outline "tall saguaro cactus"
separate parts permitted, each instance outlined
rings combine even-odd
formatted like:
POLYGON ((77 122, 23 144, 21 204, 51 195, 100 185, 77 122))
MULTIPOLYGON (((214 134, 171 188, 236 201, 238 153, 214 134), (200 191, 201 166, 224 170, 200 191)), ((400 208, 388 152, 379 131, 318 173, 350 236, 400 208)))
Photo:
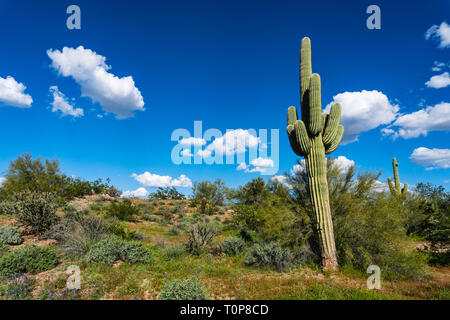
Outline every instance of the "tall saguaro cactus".
POLYGON ((399 163, 397 162, 395 157, 394 157, 392 162, 394 175, 394 181, 395 185, 393 184, 391 179, 389 177, 388 180, 388 184, 392 195, 397 197, 401 196, 402 197, 406 196, 408 189, 408 185, 409 184, 405 183, 403 188, 401 188, 400 180, 399 178, 398 167, 399 163))
POLYGON ((302 39, 300 58, 300 84, 301 112, 302 120, 298 120, 296 107, 289 107, 287 131, 292 149, 296 154, 305 158, 309 188, 314 214, 315 229, 320 243, 322 263, 323 268, 329 270, 337 269, 337 260, 332 218, 330 209, 326 161, 325 155, 334 151, 339 145, 343 137, 344 127, 340 125, 341 107, 338 103, 333 103, 329 114, 322 114, 321 97, 321 82, 319 74, 312 74, 311 57, 311 46, 310 39, 306 37, 302 39))

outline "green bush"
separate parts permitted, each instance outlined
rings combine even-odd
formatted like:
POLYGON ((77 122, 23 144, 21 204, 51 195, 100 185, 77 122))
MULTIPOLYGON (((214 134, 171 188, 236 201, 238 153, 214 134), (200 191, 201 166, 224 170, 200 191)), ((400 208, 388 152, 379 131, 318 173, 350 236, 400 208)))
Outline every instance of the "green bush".
POLYGON ((242 252, 243 249, 245 245, 245 243, 241 238, 235 237, 229 237, 224 239, 221 243, 221 251, 228 255, 236 255, 242 252))
POLYGON ((180 200, 185 199, 185 196, 177 191, 174 187, 169 187, 163 188, 159 187, 156 192, 150 194, 148 198, 155 200, 180 200))
POLYGON ((169 260, 181 258, 185 253, 185 251, 184 247, 178 244, 176 244, 169 247, 164 248, 164 255, 165 259, 169 260))
POLYGON ((208 296, 207 291, 204 287, 202 283, 197 277, 193 277, 183 280, 176 280, 165 284, 163 287, 159 296, 159 300, 207 300, 208 296))
POLYGON ((56 213, 57 205, 55 195, 51 193, 24 192, 22 193, 16 194, 17 200, 16 206, 17 220, 29 233, 43 237, 59 219, 56 213))
POLYGON ((11 215, 15 213, 15 206, 13 202, 9 201, 4 201, 0 202, 0 215, 11 215))
POLYGON ((3 242, 2 241, 7 244, 13 245, 17 245, 22 243, 23 241, 21 234, 18 228, 5 226, 0 226, 0 242, 3 242))
POLYGON ((22 273, 28 273, 35 274, 52 269, 58 265, 59 261, 54 250, 48 247, 39 247, 35 245, 29 245, 19 248, 4 255, 0 259, 0 274, 4 275, 22 273))
POLYGON ((144 237, 137 231, 130 231, 126 229, 122 222, 119 221, 115 219, 109 219, 109 221, 106 227, 106 230, 108 234, 114 235, 119 237, 125 240, 143 240, 144 237))
POLYGON ((113 265, 118 260, 131 263, 147 263, 151 261, 151 254, 149 250, 143 247, 142 243, 127 241, 116 237, 110 236, 93 245, 86 257, 88 263, 113 265))
POLYGON ((0 242, 0 257, 1 257, 9 251, 9 246, 5 243, 1 241, 0 242))
POLYGON ((128 199, 126 199, 122 201, 113 201, 110 205, 110 206, 106 208, 106 215, 109 217, 114 217, 122 221, 128 221, 133 219, 133 217, 139 214, 139 211, 137 207, 133 205, 133 203, 128 199))
POLYGON ((223 181, 218 179, 213 183, 209 181, 195 182, 194 183, 192 190, 193 195, 191 201, 191 206, 197 207, 201 214, 213 215, 218 212, 220 206, 224 205, 225 197, 227 190, 223 181))
POLYGON ((154 215, 150 214, 144 214, 142 217, 143 220, 153 222, 160 222, 161 220, 160 218, 154 215))
POLYGON ((289 249, 282 248, 278 242, 269 242, 271 243, 256 244, 249 249, 246 254, 244 260, 245 265, 259 267, 265 269, 274 269, 278 271, 284 271, 294 266, 294 256, 289 249))
POLYGON ((176 236, 180 235, 181 231, 180 230, 177 226, 172 226, 168 231, 168 235, 172 236, 176 236))
POLYGON ((214 237, 219 234, 219 230, 215 224, 207 222, 202 222, 198 224, 193 226, 192 226, 189 232, 189 237, 187 243, 187 247, 192 254, 200 255, 206 247, 206 246, 210 244, 214 237))
POLYGON ((54 226, 49 234, 60 243, 60 248, 57 252, 70 257, 78 257, 83 256, 88 253, 92 245, 104 238, 107 233, 107 226, 100 217, 91 215, 84 215, 82 216, 64 217, 60 223, 54 226))

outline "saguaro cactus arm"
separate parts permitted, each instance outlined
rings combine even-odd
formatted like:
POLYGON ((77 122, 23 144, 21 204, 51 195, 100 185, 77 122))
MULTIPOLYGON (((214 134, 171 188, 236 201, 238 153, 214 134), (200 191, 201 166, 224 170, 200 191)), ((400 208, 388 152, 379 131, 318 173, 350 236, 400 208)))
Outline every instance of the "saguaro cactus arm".
POLYGON ((390 178, 388 178, 388 185, 392 195, 397 196, 406 196, 408 189, 408 185, 409 184, 405 183, 403 188, 401 188, 401 186, 398 169, 399 163, 397 162, 395 157, 394 157, 392 162, 394 177, 394 185, 390 178))

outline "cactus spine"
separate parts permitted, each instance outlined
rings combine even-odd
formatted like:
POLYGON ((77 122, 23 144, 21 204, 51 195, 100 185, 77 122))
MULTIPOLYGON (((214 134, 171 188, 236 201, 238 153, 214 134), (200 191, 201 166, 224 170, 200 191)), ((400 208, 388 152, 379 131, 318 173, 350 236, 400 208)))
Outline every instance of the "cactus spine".
POLYGON ((405 183, 403 189, 401 187, 398 170, 398 167, 399 163, 397 162, 395 157, 394 157, 392 162, 394 175, 394 185, 389 177, 388 180, 388 184, 392 195, 398 197, 402 197, 406 196, 408 189, 408 185, 409 184, 405 183))
POLYGON ((337 259, 333 227, 330 207, 325 154, 333 152, 339 145, 343 136, 344 128, 340 123, 341 113, 341 106, 337 103, 333 103, 329 114, 322 114, 321 97, 321 82, 319 74, 312 74, 311 57, 311 46, 310 39, 306 37, 302 39, 300 57, 300 91, 302 120, 298 120, 296 107, 289 107, 287 131, 292 149, 297 155, 305 157, 309 188, 314 214, 315 229, 317 233, 321 250, 322 266, 325 270, 337 270, 337 259))

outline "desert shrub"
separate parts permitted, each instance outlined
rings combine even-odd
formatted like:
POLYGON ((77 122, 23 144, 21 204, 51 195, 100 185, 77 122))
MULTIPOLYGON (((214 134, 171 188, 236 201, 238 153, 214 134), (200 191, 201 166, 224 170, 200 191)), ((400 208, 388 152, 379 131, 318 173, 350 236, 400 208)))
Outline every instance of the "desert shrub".
POLYGON ((172 226, 168 231, 168 235, 172 236, 176 236, 180 235, 181 231, 180 230, 177 226, 172 226))
POLYGON ((193 277, 183 280, 176 280, 165 284, 163 287, 159 296, 159 300, 207 300, 208 294, 202 283, 197 277, 193 277))
POLYGON ((218 212, 219 206, 223 205, 225 200, 225 195, 227 191, 223 181, 218 179, 212 183, 210 181, 194 182, 192 190, 193 195, 191 199, 191 206, 195 206, 199 209, 200 213, 210 215, 214 214, 218 212))
POLYGON ((243 205, 249 205, 262 204, 263 201, 265 201, 270 192, 268 184, 260 177, 253 179, 243 186, 241 186, 236 190, 229 193, 230 198, 237 200, 237 202, 243 205))
POLYGON ((91 215, 84 215, 86 216, 68 217, 63 218, 60 223, 53 227, 49 235, 60 242, 60 247, 57 252, 71 257, 76 257, 83 256, 88 253, 92 245, 104 238, 107 233, 107 226, 100 217, 91 215))
POLYGON ((255 244, 248 250, 245 256, 244 261, 245 265, 254 266, 265 269, 274 269, 278 271, 284 271, 294 266, 294 256, 290 250, 286 248, 282 248, 278 242, 271 242, 269 243, 255 244))
POLYGON ((153 200, 181 200, 187 198, 182 194, 177 191, 175 187, 169 187, 163 188, 159 187, 156 192, 149 194, 149 198, 153 200))
POLYGON ((131 231, 125 228, 124 224, 122 222, 115 218, 109 218, 106 226, 106 230, 108 234, 117 236, 125 240, 142 240, 144 237, 137 231, 131 231))
POLYGON ((418 183, 414 192, 407 200, 407 204, 409 209, 407 223, 408 232, 424 239, 429 243, 424 250, 431 256, 430 262, 434 264, 450 265, 450 252, 447 247, 450 247, 450 195, 443 186, 435 186, 429 183, 418 183))
POLYGON ((168 260, 176 259, 180 258, 185 254, 185 250, 183 246, 178 244, 176 244, 169 247, 166 247, 164 250, 164 258, 168 260))
POLYGON ((4 201, 0 202, 0 215, 11 215, 15 213, 15 206, 14 202, 10 201, 4 201))
POLYGON ((33 274, 52 269, 58 265, 59 261, 54 250, 48 247, 39 247, 35 245, 28 245, 12 251, 4 255, 0 259, 0 274, 4 275, 22 273, 29 273, 33 274))
POLYGON ((161 219, 158 217, 154 215, 150 214, 144 214, 142 217, 143 220, 153 222, 160 222, 161 219))
POLYGON ((22 243, 23 241, 21 234, 18 228, 5 226, 0 226, 0 242, 3 242, 7 244, 13 245, 17 245, 22 243))
POLYGON ((203 222, 192 226, 189 232, 189 237, 186 245, 189 251, 194 254, 200 255, 208 244, 210 244, 214 237, 219 234, 219 230, 215 224, 208 222, 203 222))
POLYGON ((267 183, 261 178, 252 180, 235 191, 229 193, 229 197, 234 201, 233 212, 230 224, 241 233, 243 238, 247 241, 256 241, 250 237, 254 235, 266 242, 274 241, 278 241, 282 244, 291 246, 302 245, 306 242, 310 233, 309 218, 305 210, 290 196, 290 190, 287 186, 273 182, 267 183))
POLYGON ((221 251, 229 255, 236 255, 242 252, 243 249, 245 245, 245 243, 241 238, 235 237, 229 237, 224 239, 221 243, 221 251))
POLYGON ((24 192, 24 193, 15 194, 17 199, 16 206, 17 221, 29 232, 38 236, 44 236, 47 231, 58 221, 58 217, 56 214, 57 205, 55 201, 55 195, 51 193, 24 192))
POLYGON ((139 214, 139 210, 133 204, 129 199, 126 199, 122 201, 113 201, 110 205, 110 206, 106 208, 106 216, 109 217, 114 217, 120 220, 124 221, 128 221, 133 219, 133 217, 139 214))
POLYGON ((144 247, 141 243, 127 241, 114 236, 110 236, 93 245, 86 257, 88 263, 113 265, 118 260, 131 263, 146 263, 151 261, 151 254, 149 250, 144 247))
POLYGON ((9 246, 5 243, 1 241, 0 242, 0 257, 7 253, 9 250, 9 246))
POLYGON ((151 261, 151 254, 149 250, 144 247, 142 243, 134 241, 123 241, 123 239, 119 249, 119 256, 120 260, 133 264, 138 263, 147 263, 151 261))

